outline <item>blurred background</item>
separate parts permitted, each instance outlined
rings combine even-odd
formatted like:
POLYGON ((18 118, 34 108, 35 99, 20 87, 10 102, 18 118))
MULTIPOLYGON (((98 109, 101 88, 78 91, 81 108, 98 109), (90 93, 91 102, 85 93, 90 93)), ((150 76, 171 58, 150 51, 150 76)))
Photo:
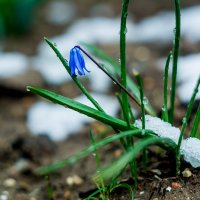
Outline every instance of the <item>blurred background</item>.
MULTIPOLYGON (((52 104, 26 91, 26 85, 32 85, 51 90, 86 104, 90 105, 87 100, 74 85, 64 68, 48 45, 43 40, 44 36, 53 41, 65 58, 69 59, 69 52, 72 47, 83 42, 95 45, 112 57, 115 61, 119 63, 119 39, 120 21, 121 1, 113 0, 75 0, 0 0, 0 161, 0 167, 7 172, 0 176, 2 186, 8 175, 18 176, 17 166, 22 166, 29 169, 32 164, 40 165, 51 160, 63 158, 88 144, 87 133, 91 127, 98 132, 104 132, 106 128, 93 120, 62 107, 52 104), (73 136, 71 140, 68 136, 76 134, 85 134, 79 137, 73 136)), ((129 73, 132 77, 132 70, 136 69, 142 74, 146 95, 158 114, 163 103, 163 72, 166 56, 172 48, 175 24, 173 1, 141 0, 130 3, 127 27, 127 63, 129 73)), ((189 100, 200 72, 200 5, 199 0, 181 0, 182 14, 182 31, 179 66, 176 120, 180 126, 179 121, 184 114, 186 105, 189 100)), ((117 115, 120 111, 118 103, 113 95, 119 89, 92 63, 86 59, 86 67, 92 72, 81 78, 83 83, 110 115, 117 115)), ((134 112, 139 116, 139 108, 132 103, 134 112)), ((200 92, 196 98, 200 100, 200 92)))

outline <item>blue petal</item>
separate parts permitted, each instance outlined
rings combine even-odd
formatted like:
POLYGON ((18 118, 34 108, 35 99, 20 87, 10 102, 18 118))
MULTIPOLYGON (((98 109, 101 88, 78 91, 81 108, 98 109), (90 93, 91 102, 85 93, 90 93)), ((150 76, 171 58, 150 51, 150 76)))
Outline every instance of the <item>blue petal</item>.
POLYGON ((71 49, 70 54, 70 58, 69 63, 70 73, 71 75, 75 75, 76 77, 76 75, 75 71, 76 67, 74 60, 74 51, 75 50, 71 49))
POLYGON ((88 72, 90 72, 90 71, 86 69, 85 62, 80 50, 76 45, 75 47, 71 49, 70 54, 69 66, 71 71, 70 74, 76 76, 76 70, 80 76, 85 75, 85 74, 84 70, 88 72))
POLYGON ((83 68, 84 66, 82 64, 84 60, 83 59, 82 55, 80 54, 80 50, 77 48, 75 48, 76 52, 74 56, 74 59, 76 67, 78 71, 79 75, 85 75, 83 68))
POLYGON ((77 50, 79 50, 78 57, 80 64, 81 62, 82 69, 86 70, 87 72, 91 72, 90 71, 86 69, 85 62, 83 57, 80 51, 80 49, 77 50))

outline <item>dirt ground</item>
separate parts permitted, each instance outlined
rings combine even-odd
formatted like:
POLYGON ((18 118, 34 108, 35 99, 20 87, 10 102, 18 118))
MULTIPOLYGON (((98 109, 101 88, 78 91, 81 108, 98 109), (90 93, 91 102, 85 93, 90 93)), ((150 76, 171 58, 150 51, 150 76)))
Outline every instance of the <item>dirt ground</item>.
MULTIPOLYGON (((3 197, 9 194, 9 200, 48 200, 48 184, 53 188, 53 200, 73 200, 86 198, 96 187, 91 178, 96 172, 95 158, 91 155, 72 166, 67 167, 47 177, 40 176, 35 173, 35 169, 41 166, 60 159, 63 159, 81 150, 90 143, 88 132, 91 127, 97 134, 96 138, 99 140, 106 136, 100 134, 101 130, 107 130, 107 127, 100 123, 96 122, 87 125, 77 134, 72 136, 68 139, 61 142, 54 142, 45 135, 37 136, 32 136, 26 126, 26 114, 31 105, 39 99, 35 96, 26 92, 25 88, 27 81, 27 76, 20 76, 8 81, 0 80, 0 167, 0 200, 4 200, 3 197), (75 177, 79 181, 72 183, 68 180, 75 177)), ((160 150, 152 147, 149 151, 150 158, 146 172, 142 171, 140 159, 138 168, 140 173, 138 178, 139 188, 135 193, 135 199, 140 200, 200 200, 200 171, 192 168, 185 163, 181 165, 181 172, 187 167, 192 171, 192 176, 188 178, 181 177, 175 177, 175 164, 173 160, 173 155, 169 155, 165 152, 159 155, 160 150), (172 187, 171 192, 166 189, 168 186, 172 187)), ((50 37, 61 33, 67 27, 63 26, 54 26, 46 21, 44 17, 44 11, 49 1, 45 1, 37 12, 32 31, 20 38, 6 38, 4 51, 18 51, 30 56, 36 53, 38 45, 44 36, 50 37)), ((160 56, 165 56, 171 47, 167 45, 161 46, 159 44, 149 45, 142 44, 151 54, 152 63, 148 61, 149 68, 144 69, 142 73, 146 94, 149 98, 157 112, 160 112, 162 97, 162 84, 157 84, 157 82, 162 83, 162 73, 154 66, 153 61, 160 56)), ((135 1, 130 7, 130 13, 134 13, 135 18, 139 21, 144 17, 150 16, 161 10, 170 10, 173 6, 173 2, 150 0, 148 1, 143 0, 135 1)), ((102 165, 110 164, 121 152, 121 145, 117 142, 99 151, 102 165)), ((86 1, 78 0, 75 3, 77 7, 79 16, 76 19, 90 15, 88 10, 95 6, 99 1, 89 0, 86 1)), ((69 97, 75 97, 81 93, 70 83, 55 87, 53 89, 69 97)), ((181 47, 181 54, 200 52, 200 44, 194 44, 192 45, 183 39, 181 47)), ((116 0, 109 1, 101 1, 101 3, 105 3, 113 9, 113 14, 107 13, 108 16, 116 16, 120 14, 121 3, 116 4, 116 0)), ((112 200, 130 199, 129 191, 122 189, 117 189, 112 195, 112 200)), ((39 85, 47 89, 53 88, 46 84, 39 75, 29 71, 29 82, 37 80, 39 85)), ((180 121, 184 114, 186 107, 177 100, 176 123, 180 125, 180 121)), ((140 44, 135 45, 128 45, 128 62, 138 57, 131 52, 140 47, 140 44)), ((122 176, 121 181, 133 185, 128 169, 122 176)), ((198 0, 187 1, 181 1, 182 7, 199 4, 198 0)), ((112 55, 116 46, 101 46, 101 48, 111 55, 112 55)), ((107 135, 113 134, 109 130, 107 135)), ((114 85, 111 93, 115 90, 114 85)))

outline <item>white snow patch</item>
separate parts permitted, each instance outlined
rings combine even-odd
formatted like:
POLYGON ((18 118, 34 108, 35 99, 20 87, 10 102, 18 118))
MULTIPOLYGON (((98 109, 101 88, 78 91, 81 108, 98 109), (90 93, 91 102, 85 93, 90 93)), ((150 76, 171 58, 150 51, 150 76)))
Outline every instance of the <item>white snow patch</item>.
MULTIPOLYGON (((95 120, 77 112, 59 105, 52 104, 44 102, 38 102, 31 107, 28 112, 27 121, 27 125, 31 132, 36 135, 41 134, 46 134, 54 140, 61 140, 67 138, 71 134, 78 133, 85 123, 89 123, 95 120)), ((117 113, 119 106, 117 100, 113 97, 93 93, 92 95, 99 103, 108 114, 115 116, 117 113)), ((89 106, 94 107, 84 95, 82 95, 74 99, 77 101, 89 106)))
POLYGON ((57 85, 61 84, 65 82, 71 81, 71 77, 70 76, 62 64, 55 55, 53 56, 42 57, 40 56, 32 58, 34 69, 38 70, 41 74, 46 82, 52 84, 57 85))
POLYGON ((69 22, 71 21, 74 16, 76 11, 75 7, 72 2, 60 0, 58 0, 56 1, 50 2, 46 10, 46 15, 47 21, 53 24, 58 25, 64 25, 69 22))
MULTIPOLYGON (((136 25, 136 35, 137 41, 142 42, 158 42, 156 41, 163 42, 168 42, 173 40, 173 30, 175 27, 175 19, 174 12, 161 12, 152 17, 145 19, 136 25)), ((193 7, 182 9, 181 14, 181 35, 191 42, 195 42, 200 41, 200 28, 199 24, 200 12, 200 6, 193 6, 193 7)))
MULTIPOLYGON (((194 90, 194 88, 200 75, 200 53, 196 54, 193 54, 179 57, 178 66, 177 80, 179 84, 178 85, 178 94, 182 102, 189 102, 190 99, 194 90)), ((158 65, 165 66, 166 59, 163 58, 162 60, 157 63, 160 64, 158 65)), ((171 59, 169 72, 171 75, 172 67, 172 61, 171 59)), ((196 96, 196 99, 200 99, 200 91, 199 91, 196 96)), ((165 69, 163 68, 162 68, 163 70, 165 69)))
POLYGON ((200 140, 196 138, 189 138, 184 140, 183 139, 181 146, 181 153, 184 157, 184 160, 188 162, 195 168, 200 167, 200 140))
POLYGON ((0 52, 0 61, 1 59, 0 68, 0 78, 10 78, 15 76, 18 75, 25 73, 26 69, 27 71, 28 63, 28 58, 23 54, 15 52, 6 53, 2 52, 0 52))
MULTIPOLYGON (((178 80, 180 83, 179 87, 178 88, 178 94, 182 102, 189 102, 190 99, 194 90, 194 88, 200 75, 200 54, 194 54, 183 57, 180 57, 179 65, 178 70, 178 80)), ((196 99, 200 99, 200 91, 199 91, 196 96, 196 99)))
POLYGON ((137 38, 136 42, 145 42, 149 43, 160 42, 164 43, 168 42, 173 39, 174 18, 174 16, 172 12, 162 12, 152 17, 147 17, 149 18, 145 19, 136 25, 136 35, 134 36, 134 35, 131 37, 136 37, 137 38))
MULTIPOLYGON (((180 130, 178 128, 171 126, 171 124, 167 122, 162 121, 160 118, 149 116, 151 115, 145 115, 145 129, 151 130, 156 134, 161 137, 169 138, 173 140, 177 145, 178 143, 179 136, 180 134, 180 130)), ((142 127, 142 121, 140 120, 136 120, 134 126, 135 126, 141 129, 142 127)))

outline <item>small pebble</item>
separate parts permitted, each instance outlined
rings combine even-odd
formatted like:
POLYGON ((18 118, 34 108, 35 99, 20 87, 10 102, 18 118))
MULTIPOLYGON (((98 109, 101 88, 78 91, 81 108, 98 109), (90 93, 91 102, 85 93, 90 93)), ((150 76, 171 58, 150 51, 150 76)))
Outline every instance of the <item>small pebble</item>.
POLYGON ((121 150, 123 149, 118 149, 114 151, 114 157, 117 158, 121 156, 123 151, 121 150))
POLYGON ((182 172, 183 177, 186 177, 187 178, 192 176, 192 172, 187 168, 182 172))
POLYGON ((144 193, 144 191, 142 191, 138 194, 143 195, 144 193))
POLYGON ((75 175, 74 176, 70 176, 66 178, 66 181, 67 185, 72 186, 76 185, 77 186, 82 184, 83 182, 83 181, 79 176, 75 175))
POLYGON ((166 191, 170 192, 172 188, 169 186, 166 188, 166 191))
POLYGON ((15 186, 16 184, 16 180, 12 178, 7 178, 9 179, 4 180, 3 185, 6 187, 11 188, 15 186))
POLYGON ((30 200, 38 200, 34 197, 31 197, 30 200))
POLYGON ((160 200, 158 198, 154 198, 151 200, 160 200))
POLYGON ((171 186, 173 189, 177 189, 181 188, 181 184, 177 182, 173 182, 172 181, 171 186))
POLYGON ((70 191, 66 191, 64 194, 64 196, 65 200, 70 200, 71 198, 71 192, 70 191))

